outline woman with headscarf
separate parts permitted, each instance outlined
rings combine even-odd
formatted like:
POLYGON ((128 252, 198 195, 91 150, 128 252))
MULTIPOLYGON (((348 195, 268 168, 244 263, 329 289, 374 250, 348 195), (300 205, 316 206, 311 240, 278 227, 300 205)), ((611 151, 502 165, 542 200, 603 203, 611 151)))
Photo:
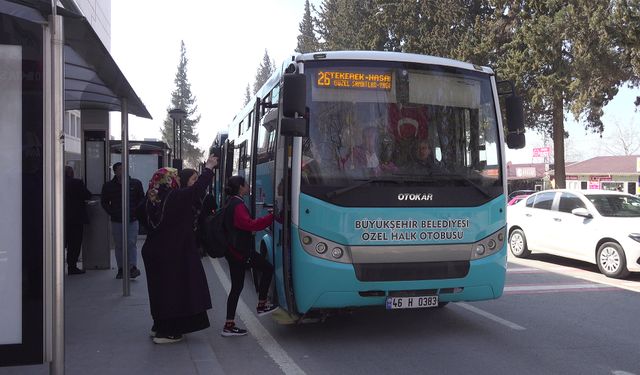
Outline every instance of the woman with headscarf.
MULTIPOLYGON (((206 252, 203 248, 204 239, 203 238, 203 229, 204 223, 207 217, 213 215, 217 208, 214 195, 210 193, 205 193, 201 198, 201 199, 193 204, 192 210, 196 219, 194 222, 194 230, 196 237, 196 244, 202 257, 206 256, 206 252)), ((180 188, 185 188, 193 186, 197 180, 198 176, 198 172, 194 169, 188 168, 184 168, 179 173, 180 188)))
POLYGON ((138 217, 146 225, 148 232, 142 251, 146 271, 151 313, 153 320, 152 334, 154 342, 158 344, 172 343, 182 340, 184 334, 204 329, 210 326, 206 311, 212 307, 206 277, 196 245, 196 238, 194 234, 194 206, 201 201, 213 176, 212 170, 217 164, 217 158, 213 155, 208 158, 203 171, 192 186, 181 189, 177 170, 172 168, 162 168, 155 172, 150 182, 145 203, 138 209, 138 217))

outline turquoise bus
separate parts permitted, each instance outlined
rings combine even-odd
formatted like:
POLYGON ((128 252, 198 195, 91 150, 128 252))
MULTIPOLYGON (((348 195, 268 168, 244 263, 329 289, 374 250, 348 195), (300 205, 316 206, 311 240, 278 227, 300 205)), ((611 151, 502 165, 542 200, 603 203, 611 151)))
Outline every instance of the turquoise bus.
POLYGON ((311 313, 374 306, 396 309, 441 307, 450 302, 494 299, 502 296, 507 263, 505 142, 511 149, 524 147, 522 100, 513 93, 513 85, 498 82, 491 68, 437 57, 391 52, 339 51, 295 55, 281 66, 229 124, 224 142, 215 141, 211 151, 223 155, 216 185, 223 186, 227 177, 240 173, 252 184, 248 204, 253 215, 261 216, 273 207, 279 219, 269 229, 255 234, 255 250, 275 265, 274 298, 291 316, 299 318, 311 313), (503 129, 500 102, 502 93, 507 123, 503 129))

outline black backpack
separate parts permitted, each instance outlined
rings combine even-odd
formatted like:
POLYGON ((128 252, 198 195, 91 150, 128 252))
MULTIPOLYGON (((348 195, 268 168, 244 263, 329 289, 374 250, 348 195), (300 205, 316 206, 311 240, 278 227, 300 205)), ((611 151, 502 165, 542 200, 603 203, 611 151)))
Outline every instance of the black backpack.
POLYGON ((230 245, 235 243, 234 239, 235 231, 229 225, 236 205, 243 202, 236 199, 231 199, 227 204, 213 214, 204 219, 202 238, 203 246, 207 254, 213 258, 219 258, 225 255, 230 245))

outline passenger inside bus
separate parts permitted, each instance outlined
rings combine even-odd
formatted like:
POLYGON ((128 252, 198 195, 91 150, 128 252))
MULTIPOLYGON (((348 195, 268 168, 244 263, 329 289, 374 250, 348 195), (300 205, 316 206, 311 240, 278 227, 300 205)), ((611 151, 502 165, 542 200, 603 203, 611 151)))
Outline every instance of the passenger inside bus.
POLYGON ((428 139, 420 139, 415 142, 414 147, 413 156, 410 164, 411 168, 415 171, 421 171, 426 170, 433 171, 442 170, 442 163, 436 159, 434 155, 431 147, 429 143, 428 139))
POLYGON ((335 164, 330 164, 336 159, 331 157, 331 145, 327 142, 315 142, 311 141, 309 148, 309 153, 303 157, 302 166, 302 174, 303 182, 310 184, 318 184, 322 182, 323 174, 323 168, 335 168, 335 164))
POLYGON ((388 162, 382 162, 379 158, 379 131, 375 126, 370 126, 363 129, 362 134, 362 140, 361 144, 351 148, 346 156, 342 161, 343 170, 355 175, 362 174, 366 177, 375 176, 379 176, 382 172, 395 169, 392 163, 388 162))

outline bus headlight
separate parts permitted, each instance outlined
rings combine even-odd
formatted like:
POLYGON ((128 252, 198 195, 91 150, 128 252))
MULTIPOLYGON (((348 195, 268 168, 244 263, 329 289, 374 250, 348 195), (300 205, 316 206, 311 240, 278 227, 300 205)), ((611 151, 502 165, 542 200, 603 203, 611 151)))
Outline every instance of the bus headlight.
POLYGON ((323 242, 319 242, 316 246, 316 252, 319 254, 324 254, 327 250, 328 249, 326 244, 323 242))
POLYGON ((336 242, 330 240, 302 230, 298 228, 298 244, 308 255, 328 261, 346 264, 352 264, 351 248, 349 246, 336 242))
POLYGON ((335 247, 334 249, 333 247, 331 254, 334 258, 338 259, 342 257, 343 253, 343 251, 341 248, 337 247, 335 247))
POLYGON ((506 227, 504 227, 486 237, 474 243, 470 249, 471 253, 471 260, 483 258, 494 254, 500 250, 504 248, 505 244, 504 240, 505 240, 506 227))

